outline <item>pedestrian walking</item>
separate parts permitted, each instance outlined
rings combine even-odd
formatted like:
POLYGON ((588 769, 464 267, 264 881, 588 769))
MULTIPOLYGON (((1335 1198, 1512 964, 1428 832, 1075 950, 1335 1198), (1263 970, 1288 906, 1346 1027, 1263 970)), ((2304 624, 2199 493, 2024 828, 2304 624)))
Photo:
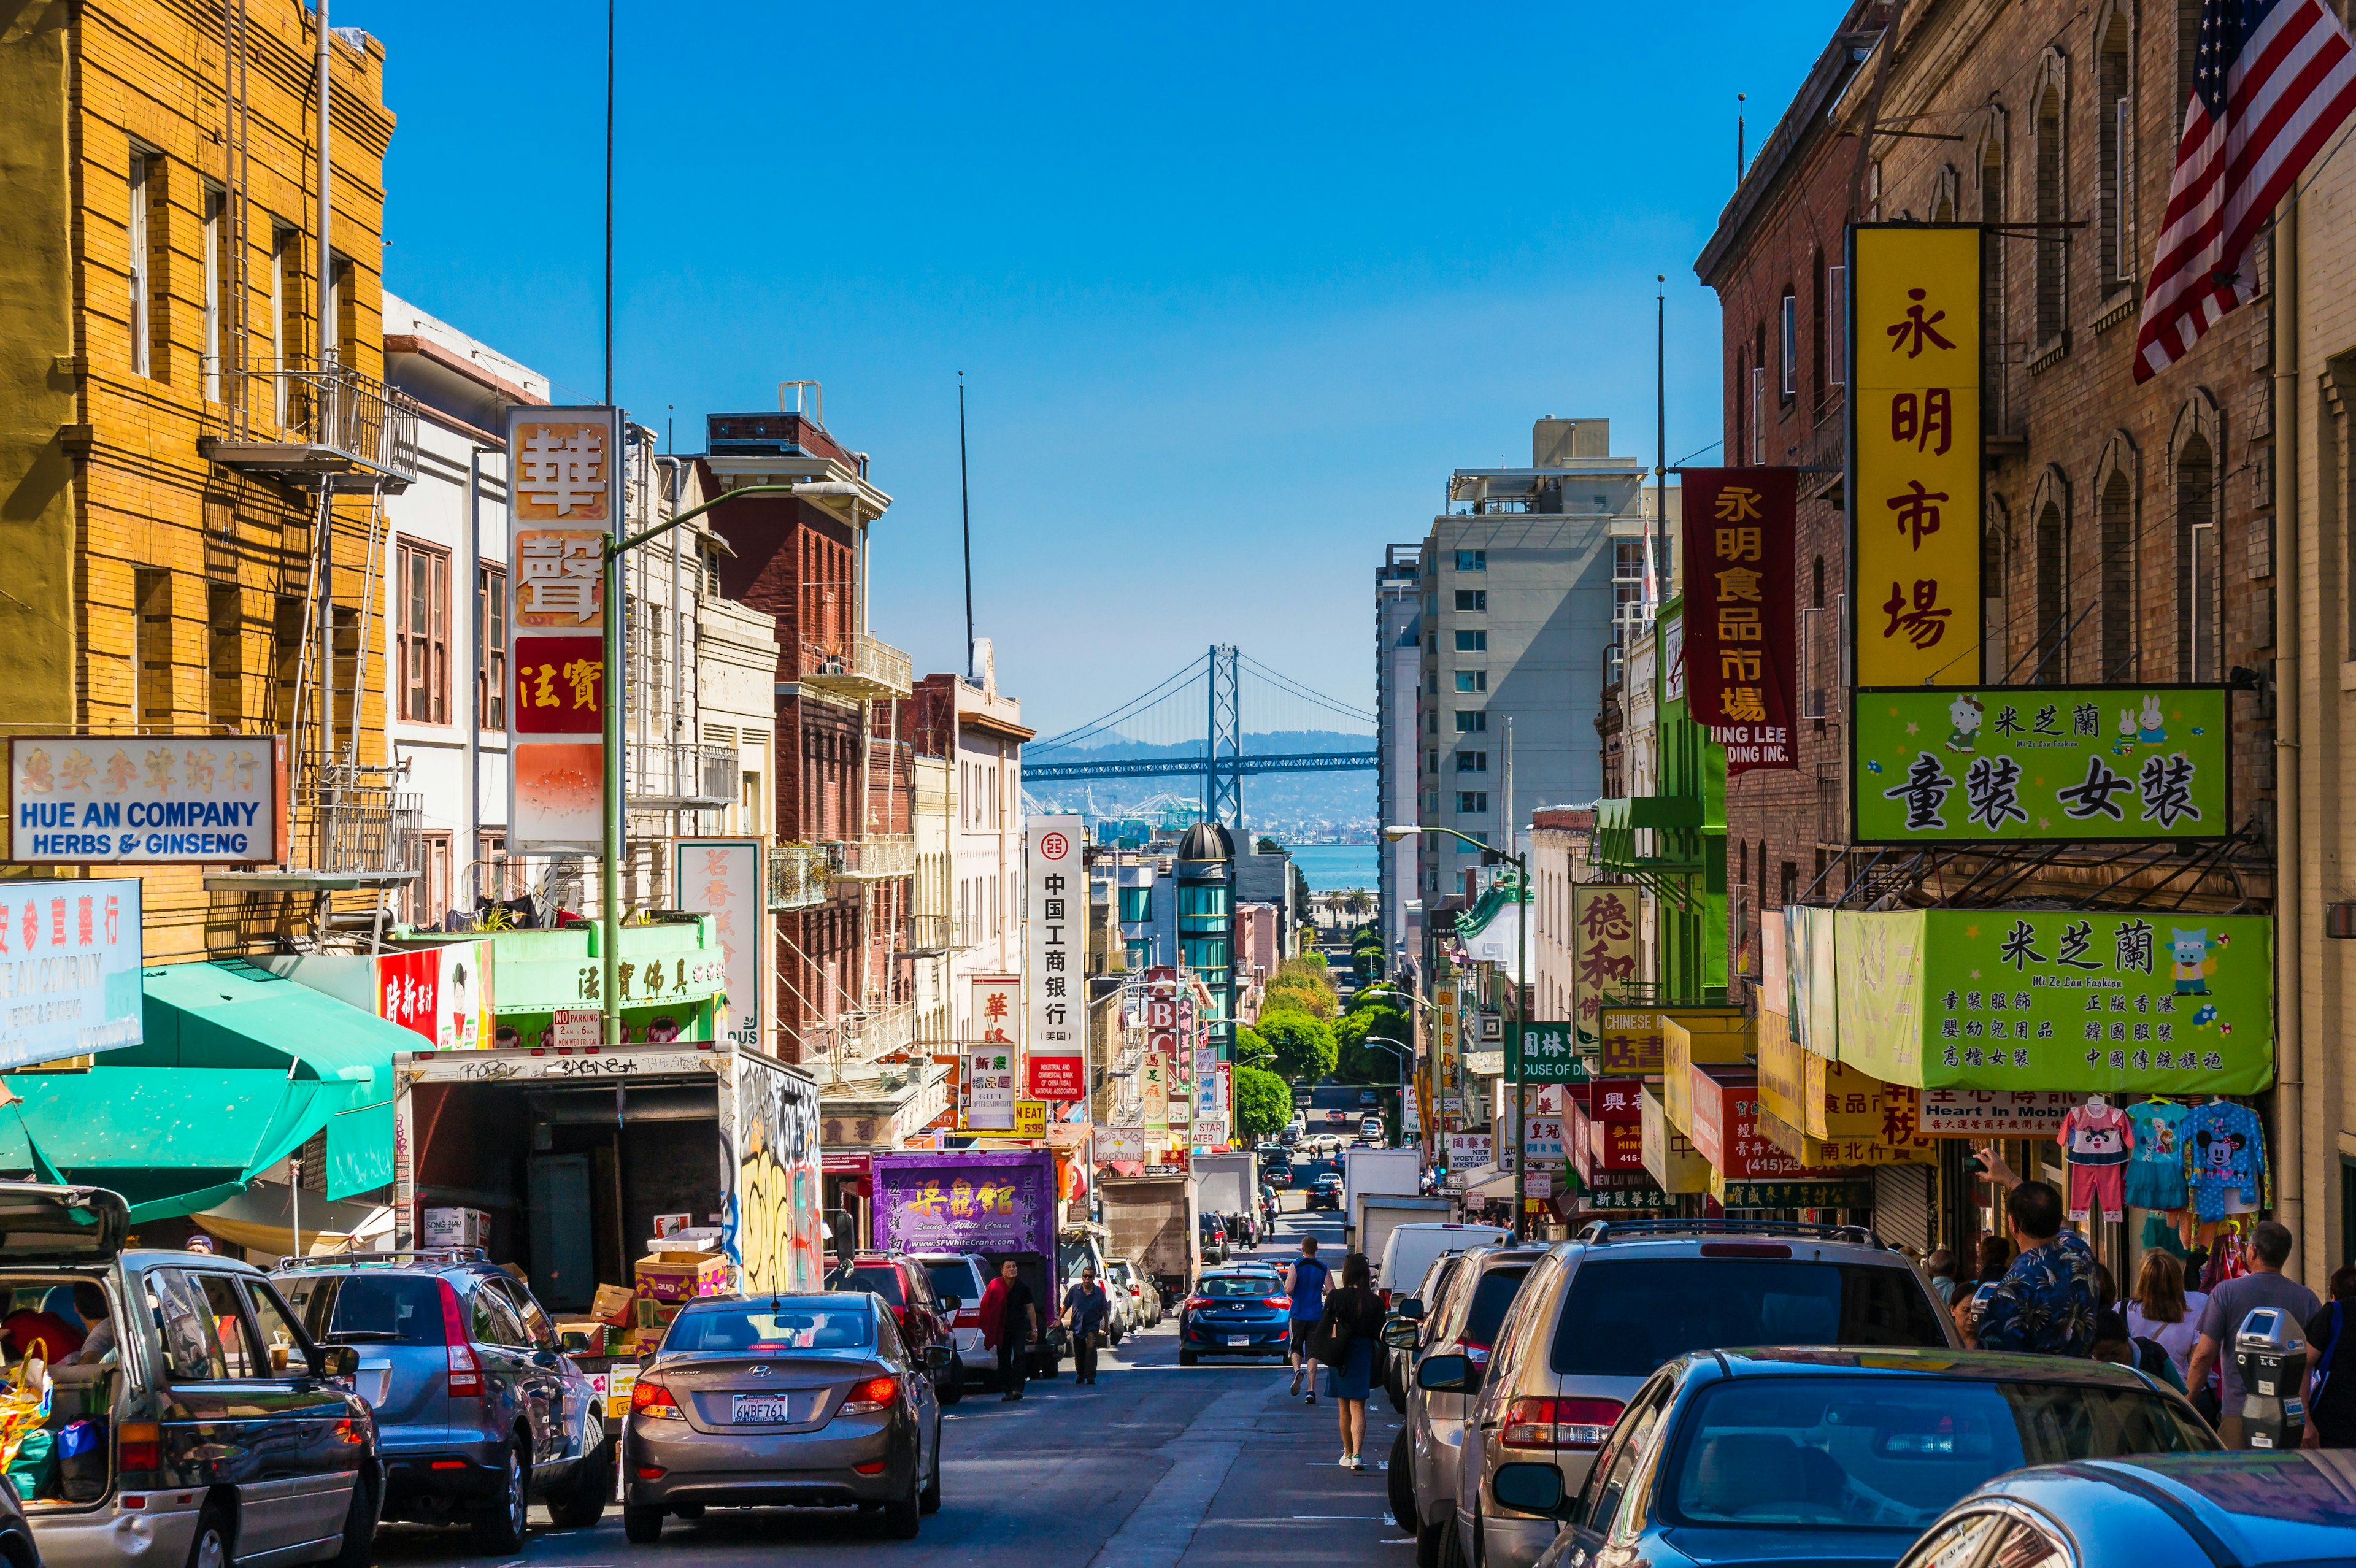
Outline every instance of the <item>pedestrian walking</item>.
POLYGON ((1343 1450, 1340 1464, 1357 1472, 1365 1469, 1363 1455, 1367 1402, 1371 1392, 1374 1355, 1384 1316, 1383 1305, 1371 1285, 1371 1271, 1365 1254, 1354 1252, 1344 1260, 1342 1286, 1328 1296, 1313 1340, 1317 1359, 1328 1368, 1328 1393, 1337 1403, 1343 1450))
POLYGON ((2332 1299, 2305 1325, 2312 1369, 2308 1392, 2308 1418, 2303 1445, 2313 1447, 2356 1448, 2356 1370, 2345 1379, 2336 1377, 2335 1363, 2343 1360, 2356 1369, 2356 1349, 2348 1349, 2346 1340, 2356 1336, 2356 1264, 2336 1269, 2328 1282, 2332 1299))
POLYGON ((2237 1361, 2229 1352, 2233 1339, 2251 1311, 2260 1307, 2278 1307, 2301 1326, 2312 1321, 2322 1308, 2312 1290, 2282 1274, 2293 1247, 2293 1232, 2276 1221, 2261 1221, 2250 1231, 2248 1274, 2220 1282, 2211 1292, 2199 1319, 2199 1336, 2190 1357, 2188 1385, 2200 1392, 2212 1366, 2219 1371, 2221 1400, 2217 1429, 2228 1448, 2244 1447, 2241 1413, 2244 1393, 2237 1361))
POLYGON ((1312 1405, 1316 1400, 1312 1353, 1313 1332, 1323 1315, 1323 1303, 1330 1270, 1317 1259, 1317 1241, 1312 1237, 1302 1238, 1300 1254, 1286 1273, 1285 1288, 1290 1300, 1289 1337, 1292 1349, 1293 1372, 1290 1392, 1312 1405), (1303 1391, 1304 1377, 1309 1380, 1307 1391, 1303 1391))
POLYGON ((1942 1246, 1933 1250, 1923 1261, 1923 1267, 1932 1286, 1943 1305, 1952 1306, 1957 1286, 1957 1269, 1954 1254, 1951 1249, 1942 1246))
POLYGON ((995 1348, 1002 1402, 1020 1401, 1023 1396, 1028 1343, 1039 1334, 1038 1313, 1034 1293, 1019 1277, 1016 1263, 1010 1258, 1001 1264, 1000 1275, 987 1286, 979 1311, 985 1345, 995 1348))
POLYGON ((2197 1341, 2199 1317, 2208 1298, 2201 1291, 2186 1289, 2184 1263, 2163 1249, 2145 1252, 2124 1314, 2131 1335, 2156 1340, 2165 1351, 2189 1391, 2192 1390, 2189 1376, 2190 1356, 2197 1341))
POLYGON ((1986 1179, 2006 1185, 2008 1225, 2019 1252, 1988 1298, 1970 1312, 1965 1337, 1968 1347, 2085 1358, 2094 1349, 2097 1323, 2096 1260, 2083 1238, 2064 1229, 2062 1196, 2048 1183, 2020 1179, 1991 1147, 1981 1151, 1986 1179))
POLYGON ((1067 1289, 1063 1303, 1063 1322, 1071 1338, 1074 1351, 1076 1384, 1093 1385, 1098 1380, 1098 1355, 1109 1313, 1109 1299, 1098 1282, 1095 1265, 1084 1264, 1079 1280, 1067 1289))

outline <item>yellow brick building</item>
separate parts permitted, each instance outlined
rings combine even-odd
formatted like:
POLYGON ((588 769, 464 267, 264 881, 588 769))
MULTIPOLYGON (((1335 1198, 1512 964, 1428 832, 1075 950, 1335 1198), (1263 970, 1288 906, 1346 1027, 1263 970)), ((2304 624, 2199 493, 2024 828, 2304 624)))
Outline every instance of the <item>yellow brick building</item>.
MULTIPOLYGON (((382 160, 395 121, 383 103, 383 48, 358 29, 337 29, 332 45, 327 343, 320 342, 316 15, 296 0, 124 0, 112 6, 27 0, 0 9, 0 732, 288 734, 305 714, 293 751, 297 848, 274 876, 187 866, 145 870, 145 954, 151 962, 237 950, 314 928, 337 892, 366 900, 400 861, 400 819, 383 773, 381 529, 375 503, 414 463, 413 416, 380 388, 382 160), (323 774, 319 674, 334 666, 332 761, 358 766, 323 774), (329 823, 317 804, 330 785, 369 810, 329 823), (329 553, 317 550, 321 486, 334 517, 329 553)), ((11 866, 5 874, 73 875, 72 869, 11 866)))

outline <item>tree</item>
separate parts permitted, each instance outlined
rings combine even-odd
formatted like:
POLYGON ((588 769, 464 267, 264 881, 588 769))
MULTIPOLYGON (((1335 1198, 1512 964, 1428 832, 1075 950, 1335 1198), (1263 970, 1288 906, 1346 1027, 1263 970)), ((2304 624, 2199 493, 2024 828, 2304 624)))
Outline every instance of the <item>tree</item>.
POLYGON ((1239 1065, 1266 1068, 1274 1061, 1274 1051, 1265 1038, 1250 1026, 1239 1025, 1236 1033, 1234 1061, 1239 1065))
POLYGON ((1340 1009, 1333 989, 1287 976, 1280 976, 1263 995, 1263 1011, 1293 1009, 1330 1021, 1340 1009))
POLYGON ((1291 1008, 1262 1014, 1257 1030, 1273 1051, 1279 1070, 1287 1079, 1312 1083, 1334 1072, 1339 1051, 1332 1026, 1323 1019, 1291 1008))
POLYGON ((1337 1046, 1336 1076, 1345 1083, 1395 1083, 1400 1075, 1398 1054, 1386 1047, 1366 1045, 1369 1037, 1389 1040, 1409 1047, 1413 1042, 1407 1014, 1386 1005, 1372 1003, 1344 1014, 1333 1026, 1337 1046))
POLYGON ((1243 1139, 1260 1139, 1273 1135, 1288 1123, 1291 1110, 1290 1094, 1282 1078, 1259 1067, 1238 1064, 1233 1073, 1232 1090, 1237 1134, 1243 1139))

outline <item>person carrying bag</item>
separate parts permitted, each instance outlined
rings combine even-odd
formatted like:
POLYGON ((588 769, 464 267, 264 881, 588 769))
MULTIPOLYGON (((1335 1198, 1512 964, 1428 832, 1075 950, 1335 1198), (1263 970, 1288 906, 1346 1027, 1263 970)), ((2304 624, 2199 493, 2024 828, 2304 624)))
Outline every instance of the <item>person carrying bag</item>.
POLYGON ((1371 1286, 1371 1269, 1364 1253, 1352 1253, 1343 1264, 1343 1286, 1329 1295, 1310 1343, 1312 1356, 1327 1368, 1328 1393, 1337 1403, 1343 1445, 1342 1466, 1358 1472, 1365 1468, 1362 1454, 1376 1343, 1384 1316, 1382 1304, 1371 1286))

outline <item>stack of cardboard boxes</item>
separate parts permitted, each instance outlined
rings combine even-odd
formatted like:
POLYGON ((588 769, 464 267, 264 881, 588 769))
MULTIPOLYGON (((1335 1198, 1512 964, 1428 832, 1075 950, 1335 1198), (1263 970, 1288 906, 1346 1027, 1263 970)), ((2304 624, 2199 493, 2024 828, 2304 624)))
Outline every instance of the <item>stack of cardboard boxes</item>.
MULTIPOLYGON (((655 1249, 635 1264, 635 1317, 632 1339, 638 1354, 654 1349, 685 1302, 728 1291, 731 1269, 724 1254, 698 1246, 695 1240, 672 1237, 659 1240, 655 1249)), ((716 1250, 717 1234, 710 1239, 716 1250)))

